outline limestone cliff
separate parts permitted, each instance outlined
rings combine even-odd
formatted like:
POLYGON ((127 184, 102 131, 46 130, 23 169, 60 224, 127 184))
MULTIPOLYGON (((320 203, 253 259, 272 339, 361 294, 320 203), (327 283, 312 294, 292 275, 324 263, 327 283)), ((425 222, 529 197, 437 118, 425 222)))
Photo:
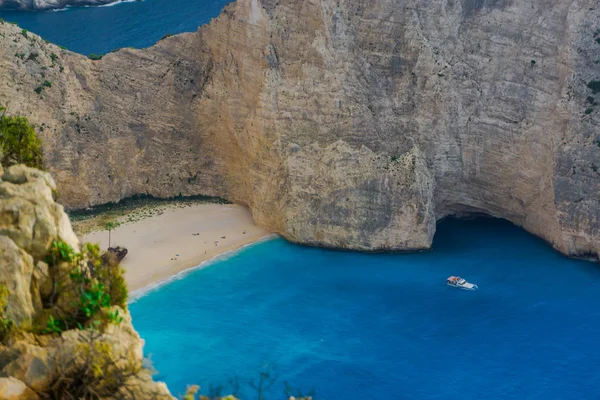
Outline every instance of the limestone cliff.
MULTIPOLYGON (((104 381, 111 386, 111 395, 98 398, 174 400, 163 383, 153 382, 150 373, 142 368, 143 342, 132 326, 129 314, 121 309, 118 318, 93 330, 72 329, 52 334, 41 334, 33 326, 33 321, 41 315, 47 307, 43 300, 45 291, 51 291, 53 283, 48 272, 49 266, 44 261, 52 242, 61 240, 78 250, 79 243, 61 206, 54 202, 52 195, 55 185, 49 174, 21 166, 14 166, 0 173, 0 399, 17 400, 37 400, 51 398, 67 398, 56 394, 66 392, 78 399, 75 387, 85 385, 87 377, 92 376, 104 381), (9 335, 4 329, 9 320, 13 324, 9 335), (128 374, 118 374, 122 370, 128 374)), ((64 291, 60 283, 54 285, 64 291)), ((117 308, 106 312, 116 313, 117 308)), ((109 314, 99 314, 103 319, 109 314)))
POLYGON ((43 140, 47 165, 58 183, 60 200, 69 207, 79 208, 145 193, 160 197, 197 194, 216 195, 249 205, 257 223, 294 241, 318 245, 367 250, 397 250, 429 248, 437 220, 453 213, 483 212, 512 221, 544 239, 566 254, 581 256, 599 254, 600 78, 600 8, 595 0, 558 0, 526 2, 503 0, 239 0, 199 31, 170 37, 145 50, 122 49, 95 62, 22 34, 16 26, 0 25, 0 101, 13 113, 22 113, 36 123, 43 140))

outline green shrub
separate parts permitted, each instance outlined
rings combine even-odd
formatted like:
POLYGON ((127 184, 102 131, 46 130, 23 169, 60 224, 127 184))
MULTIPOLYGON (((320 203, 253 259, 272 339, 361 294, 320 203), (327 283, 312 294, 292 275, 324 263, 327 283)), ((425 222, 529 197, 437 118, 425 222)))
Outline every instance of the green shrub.
POLYGON ((69 263, 74 261, 76 259, 77 255, 73 248, 70 245, 63 241, 54 241, 51 246, 48 254, 46 257, 46 262, 50 265, 57 265, 60 263, 65 262, 69 263))
POLYGON ((0 315, 4 315, 3 314, 7 306, 8 296, 8 290, 5 284, 0 283, 0 315))
POLYGON ((38 57, 38 53, 37 53, 34 52, 30 53, 27 59, 27 60, 31 60, 35 62, 38 62, 37 57, 38 57))
POLYGON ((50 87, 52 86, 51 82, 50 82, 46 80, 47 81, 44 81, 42 85, 46 87, 50 87))
POLYGON ((21 34, 23 36, 26 38, 28 38, 28 31, 26 29, 22 29, 21 34))
POLYGON ((0 283, 0 343, 4 342, 11 332, 14 326, 13 321, 9 319, 5 318, 4 314, 7 306, 8 294, 9 294, 6 285, 0 283))
POLYGON ((25 53, 15 53, 15 56, 21 59, 22 60, 24 59, 25 55, 25 53))
POLYGON ((9 337, 14 328, 14 324, 12 320, 3 318, 0 318, 0 344, 5 342, 8 337, 9 337))
POLYGON ((600 80, 591 80, 587 85, 587 87, 591 89, 594 95, 595 94, 600 92, 600 80))
POLYGON ((119 315, 119 311, 117 308, 117 310, 109 312, 108 314, 109 320, 112 323, 117 325, 121 323, 123 321, 123 317, 119 315))
POLYGON ((41 94, 41 93, 43 89, 43 87, 41 86, 39 86, 35 88, 34 91, 35 93, 40 94, 41 94))
POLYGON ((591 114, 594 110, 593 108, 588 108, 585 110, 585 114, 587 115, 591 114))
POLYGON ((51 314, 47 323, 46 327, 43 331, 43 333, 54 334, 60 334, 66 329, 63 322, 59 320, 55 320, 53 316, 51 314))
POLYGON ((77 268, 72 271, 70 275, 71 280, 77 285, 80 286, 78 308, 77 312, 83 315, 86 320, 94 316, 103 308, 109 308, 111 305, 111 299, 104 284, 96 281, 87 277, 81 269, 77 268))
POLYGON ((52 59, 52 64, 54 65, 56 61, 58 58, 58 57, 55 53, 51 53, 50 55, 51 61, 52 59))
POLYGON ((98 60, 103 59, 101 58, 105 55, 103 54, 95 54, 93 53, 89 55, 89 59, 94 60, 98 60))
MULTIPOLYGON (((3 113, 0 117, 0 161, 2 166, 7 167, 16 164, 24 164, 28 166, 40 169, 42 168, 42 157, 41 142, 37 137, 34 130, 29 124, 27 118, 20 116, 7 116, 3 113)), ((0 107, 0 112, 4 112, 4 108, 0 107)))
MULTIPOLYGON (((137 361, 133 349, 128 349, 124 354, 116 354, 112 345, 104 340, 99 332, 95 331, 79 332, 79 342, 77 346, 77 356, 73 358, 73 353, 71 349, 59 347, 53 357, 52 364, 56 366, 56 372, 53 376, 53 380, 49 386, 49 391, 43 394, 43 398, 60 399, 77 399, 94 400, 103 399, 138 400, 133 396, 135 385, 130 378, 135 377, 144 367, 137 361)), ((150 393, 148 399, 155 398, 156 393, 150 393)))
MULTIPOLYGON (((81 253, 75 252, 73 248, 63 241, 54 241, 46 258, 53 290, 47 297, 42 299, 43 306, 50 311, 43 333, 58 333, 68 329, 92 327, 98 327, 104 319, 112 323, 120 323, 123 319, 117 310, 108 311, 111 307, 118 306, 126 310, 128 292, 124 277, 124 271, 119 264, 109 259, 104 260, 101 256, 98 245, 85 244, 81 253), (107 310, 106 314, 101 312, 107 310)), ((44 327, 43 320, 38 322, 44 327)))

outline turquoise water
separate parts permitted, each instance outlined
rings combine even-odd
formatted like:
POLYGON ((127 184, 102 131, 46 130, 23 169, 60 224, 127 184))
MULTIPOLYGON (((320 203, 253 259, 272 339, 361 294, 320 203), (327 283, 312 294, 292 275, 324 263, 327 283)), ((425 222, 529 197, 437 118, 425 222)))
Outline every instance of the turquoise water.
MULTIPOLYGON (((131 306, 135 326, 146 341, 146 349, 159 373, 157 378, 166 381, 173 393, 182 393, 189 383, 218 386, 237 376, 247 399, 253 399, 246 383, 267 370, 279 379, 269 390, 266 400, 282 399, 285 380, 295 387, 316 390, 318 400, 376 399, 600 399, 600 346, 600 268, 595 264, 567 259, 556 253, 544 243, 506 222, 482 219, 473 221, 449 220, 439 225, 432 252, 409 254, 365 254, 300 247, 279 239, 255 245, 224 261, 220 261, 146 295, 131 306), (481 287, 479 292, 467 292, 445 286, 445 277, 458 273, 481 287)), ((119 47, 147 47, 166 34, 192 31, 218 14, 228 0, 147 0, 108 7, 69 9, 65 11, 37 13, 0 12, 0 16, 67 48, 84 54, 104 53, 119 47)))
POLYGON ((257 377, 260 370, 269 370, 279 378, 268 393, 267 400, 284 399, 284 381, 307 390, 315 388, 318 400, 377 399, 598 399, 600 395, 600 345, 600 269, 596 264, 566 259, 536 238, 504 221, 486 219, 459 221, 451 219, 439 224, 432 252, 408 254, 365 254, 301 247, 278 239, 255 245, 226 260, 194 272, 151 293, 131 305, 134 324, 146 342, 146 349, 159 372, 157 378, 166 381, 173 393, 182 393, 188 383, 218 386, 237 376, 242 384, 257 377), (469 292, 445 286, 446 277, 456 273, 479 285, 479 292, 469 292))
POLYGON ((61 11, 33 12, 0 11, 0 18, 13 22, 17 22, 20 26, 41 36, 48 41, 64 46, 70 50, 88 55, 92 53, 99 54, 123 47, 141 48, 150 46, 165 35, 197 30, 198 26, 203 25, 219 14, 222 8, 232 0, 146 0, 121 3, 112 6, 70 8, 61 11))

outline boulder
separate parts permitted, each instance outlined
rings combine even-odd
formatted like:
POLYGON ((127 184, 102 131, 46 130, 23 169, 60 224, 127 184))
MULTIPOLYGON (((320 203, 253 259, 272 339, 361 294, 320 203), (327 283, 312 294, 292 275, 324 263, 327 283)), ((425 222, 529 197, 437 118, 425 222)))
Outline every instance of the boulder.
POLYGON ((0 183, 0 233, 9 236, 20 247, 37 259, 43 258, 47 252, 52 242, 60 238, 75 249, 79 248, 79 242, 69 223, 68 217, 65 213, 63 207, 55 202, 53 196, 56 186, 51 176, 47 173, 23 166, 18 164, 5 170, 0 183))
POLYGON ((7 191, 12 191, 12 195, 20 196, 37 204, 44 202, 50 203, 54 202, 53 197, 53 193, 56 189, 56 185, 50 174, 24 165, 14 165, 5 170, 2 176, 2 181, 6 184, 12 185, 4 185, 0 193, 7 191))
POLYGON ((43 391, 48 389, 54 377, 53 371, 54 365, 49 349, 28 343, 19 342, 10 347, 18 352, 18 356, 0 370, 0 375, 12 377, 16 378, 23 382, 30 388, 36 391, 43 391))
POLYGON ((7 400, 39 400, 39 397, 21 381, 17 379, 12 377, 6 378, 0 378, 0 399, 7 400))
POLYGON ((4 311, 5 318, 10 319, 17 324, 30 320, 35 314, 31 290, 31 280, 34 268, 33 259, 31 256, 17 246, 13 240, 7 236, 0 235, 0 269, 0 284, 5 285, 8 290, 7 308, 4 311))
POLYGON ((174 400, 174 398, 170 393, 165 383, 153 381, 151 374, 146 371, 144 371, 128 379, 125 385, 128 389, 126 393, 123 389, 120 393, 125 396, 129 395, 136 399, 174 400))

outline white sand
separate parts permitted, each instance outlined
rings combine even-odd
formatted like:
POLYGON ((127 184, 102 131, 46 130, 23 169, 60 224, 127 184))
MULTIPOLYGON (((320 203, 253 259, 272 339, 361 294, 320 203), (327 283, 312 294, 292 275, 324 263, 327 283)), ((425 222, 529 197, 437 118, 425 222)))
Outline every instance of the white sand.
MULTIPOLYGON (((121 264, 126 270, 125 276, 131 291, 139 289, 156 282, 162 281, 179 272, 198 265, 206 260, 256 241, 270 233, 256 226, 248 209, 240 205, 198 204, 190 207, 169 209, 162 214, 136 222, 122 225, 111 233, 111 245, 125 246, 128 250, 128 254, 121 264)), ((83 242, 98 243, 102 249, 108 248, 108 231, 92 232, 82 238, 83 242)))

